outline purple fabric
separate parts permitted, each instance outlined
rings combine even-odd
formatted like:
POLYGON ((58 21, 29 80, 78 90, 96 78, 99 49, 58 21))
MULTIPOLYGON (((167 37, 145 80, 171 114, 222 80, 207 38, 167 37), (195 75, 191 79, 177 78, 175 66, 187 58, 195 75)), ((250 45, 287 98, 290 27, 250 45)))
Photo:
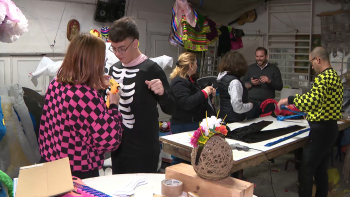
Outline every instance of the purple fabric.
POLYGON ((211 32, 206 34, 207 39, 210 41, 211 41, 218 37, 218 32, 216 26, 216 22, 215 22, 212 20, 208 18, 206 18, 207 21, 210 28, 211 32))

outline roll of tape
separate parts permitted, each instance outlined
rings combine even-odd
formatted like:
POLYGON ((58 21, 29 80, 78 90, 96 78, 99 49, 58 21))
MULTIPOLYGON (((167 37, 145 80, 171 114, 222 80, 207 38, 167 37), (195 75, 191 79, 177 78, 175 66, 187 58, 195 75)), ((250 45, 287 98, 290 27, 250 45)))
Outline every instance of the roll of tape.
POLYGON ((183 183, 181 181, 174 179, 166 179, 161 182, 161 189, 162 195, 168 196, 171 197, 178 197, 182 195, 183 191, 183 183))

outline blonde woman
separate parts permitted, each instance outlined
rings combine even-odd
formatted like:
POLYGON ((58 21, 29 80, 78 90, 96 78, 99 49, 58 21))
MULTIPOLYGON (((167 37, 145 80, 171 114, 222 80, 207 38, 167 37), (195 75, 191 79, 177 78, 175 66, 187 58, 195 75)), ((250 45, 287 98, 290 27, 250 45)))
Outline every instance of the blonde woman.
MULTIPOLYGON (((204 89, 201 90, 196 83, 195 75, 197 70, 197 63, 196 54, 189 52, 185 52, 180 55, 176 64, 176 66, 170 76, 171 82, 170 86, 171 88, 171 92, 176 102, 175 110, 171 118, 171 130, 173 134, 183 132, 195 130, 197 129, 201 120, 206 117, 206 111, 208 114, 208 116, 215 115, 214 109, 209 105, 209 101, 208 96, 217 94, 215 88, 208 86, 204 89)), ((173 165, 183 162, 185 162, 181 159, 173 156, 172 166, 173 165)))

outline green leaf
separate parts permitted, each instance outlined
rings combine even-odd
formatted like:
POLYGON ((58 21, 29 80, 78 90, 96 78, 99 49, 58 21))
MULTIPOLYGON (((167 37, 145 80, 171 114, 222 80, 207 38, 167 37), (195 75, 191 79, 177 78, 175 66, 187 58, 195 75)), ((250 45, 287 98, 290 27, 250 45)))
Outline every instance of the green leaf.
POLYGON ((198 143, 201 144, 205 144, 206 143, 208 139, 202 135, 201 135, 198 140, 198 143))

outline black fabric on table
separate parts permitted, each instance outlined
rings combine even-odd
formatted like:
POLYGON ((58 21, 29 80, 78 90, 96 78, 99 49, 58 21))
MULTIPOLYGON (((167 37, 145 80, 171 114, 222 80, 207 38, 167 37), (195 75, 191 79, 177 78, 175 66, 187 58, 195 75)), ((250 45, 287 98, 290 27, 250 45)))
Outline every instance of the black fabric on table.
POLYGON ((228 133, 226 137, 226 138, 233 139, 241 141, 243 141, 242 137, 247 134, 252 133, 258 132, 260 131, 267 126, 273 123, 273 121, 259 121, 261 122, 254 123, 247 126, 235 129, 229 132, 228 133))
POLYGON ((261 131, 261 130, 272 123, 272 121, 260 121, 260 122, 249 125, 244 127, 238 128, 229 132, 228 133, 226 137, 227 138, 236 140, 248 143, 255 143, 267 140, 290 133, 295 132, 304 128, 303 126, 295 125, 283 128, 278 129, 261 131))
POLYGON ((278 137, 284 135, 294 132, 295 132, 304 128, 306 128, 305 127, 297 125, 287 127, 273 130, 269 130, 253 133, 247 134, 242 137, 243 140, 248 143, 254 143, 263 141, 278 137))

